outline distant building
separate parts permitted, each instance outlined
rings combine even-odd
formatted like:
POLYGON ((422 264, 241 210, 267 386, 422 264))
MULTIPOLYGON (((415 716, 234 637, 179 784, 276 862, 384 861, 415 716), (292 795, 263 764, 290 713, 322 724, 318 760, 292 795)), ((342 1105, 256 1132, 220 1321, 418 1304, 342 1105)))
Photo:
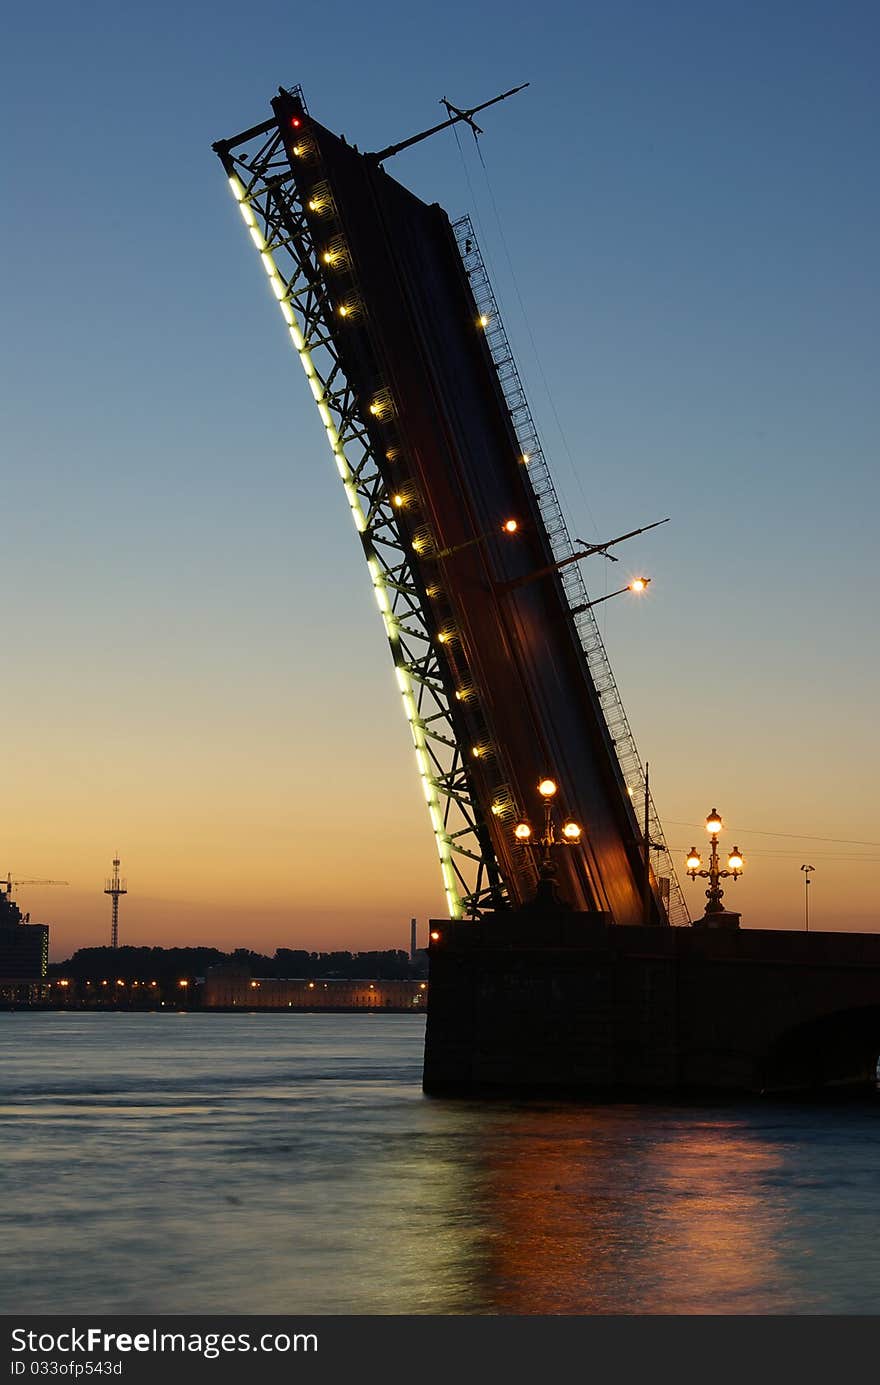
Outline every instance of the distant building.
POLYGON ((209 970, 205 978, 202 996, 203 1008, 217 1008, 339 1010, 379 1010, 403 1012, 425 1009, 427 1001, 427 983, 422 981, 319 978, 255 978, 238 969, 220 965, 209 970))
POLYGON ((26 923, 18 907, 8 891, 0 896, 0 1002, 31 1001, 39 999, 44 985, 48 965, 49 925, 26 923))

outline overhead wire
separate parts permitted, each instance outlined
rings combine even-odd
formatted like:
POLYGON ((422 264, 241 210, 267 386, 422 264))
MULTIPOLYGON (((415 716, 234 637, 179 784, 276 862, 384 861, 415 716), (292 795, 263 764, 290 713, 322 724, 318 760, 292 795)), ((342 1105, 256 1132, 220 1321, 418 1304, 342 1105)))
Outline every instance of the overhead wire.
MULTIPOLYGON (((582 502, 595 534, 601 532, 581 481, 541 358, 520 288, 488 170, 479 139, 475 133, 474 140, 484 177, 488 197, 492 210, 508 272, 540 380, 550 408, 559 437, 582 502)), ((478 202, 457 127, 453 128, 469 191, 475 210, 475 218, 488 265, 498 297, 498 278, 488 248, 488 240, 477 209, 478 202)), ((571 515, 572 507, 566 502, 565 508, 571 515)))
MULTIPOLYGON (((753 835, 766 835, 800 841, 813 841, 829 843, 837 845, 862 846, 880 849, 880 841, 867 841, 855 839, 843 839, 799 833, 780 832, 767 829, 757 829, 724 824, 729 832, 746 833, 753 835)), ((705 822, 696 823, 689 821, 666 819, 673 825, 705 829, 705 822)))
MULTIPOLYGON (((857 863, 871 864, 880 863, 880 857, 828 853, 820 852, 810 852, 811 859, 829 862, 841 861, 852 864, 857 863)), ((778 860, 795 860, 804 858, 805 852, 795 852, 777 851, 767 848, 751 848, 743 855, 774 858, 778 860)), ((684 854, 690 850, 690 846, 672 846, 670 850, 684 854)))

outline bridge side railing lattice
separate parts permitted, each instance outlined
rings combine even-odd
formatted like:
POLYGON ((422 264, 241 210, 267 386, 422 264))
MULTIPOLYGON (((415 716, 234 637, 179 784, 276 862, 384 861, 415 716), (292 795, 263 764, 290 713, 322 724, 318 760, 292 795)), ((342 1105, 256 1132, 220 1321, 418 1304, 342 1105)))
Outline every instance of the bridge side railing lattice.
MULTIPOLYGON (((575 551, 544 452, 470 216, 464 216, 453 223, 453 230, 478 313, 486 320, 485 336, 537 505, 556 561, 570 558, 575 551)), ((587 608, 572 617, 620 768, 634 806, 644 803, 645 775, 623 703, 593 611, 587 608)), ((654 872, 660 886, 660 900, 672 925, 689 925, 690 914, 674 869, 654 802, 649 794, 649 834, 652 852, 662 858, 654 872)), ((584 605, 589 599, 580 566, 574 562, 560 570, 559 578, 571 609, 584 605)))

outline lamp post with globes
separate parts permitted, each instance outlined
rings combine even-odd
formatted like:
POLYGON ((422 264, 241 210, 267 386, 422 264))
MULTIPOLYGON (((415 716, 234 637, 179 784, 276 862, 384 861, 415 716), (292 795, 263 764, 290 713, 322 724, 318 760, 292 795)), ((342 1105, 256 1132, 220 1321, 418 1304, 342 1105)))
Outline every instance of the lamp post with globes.
POLYGON ((736 845, 729 855, 726 869, 721 869, 718 851, 718 838, 723 826, 722 818, 714 808, 706 819, 706 829, 710 837, 710 859, 708 869, 702 868, 702 862, 696 847, 692 847, 686 862, 687 874, 692 880, 701 877, 709 879, 709 887, 706 891, 707 902, 703 919, 695 922, 715 926, 739 927, 739 914, 726 910, 722 902, 723 892, 720 883, 721 879, 732 878, 735 882, 743 871, 744 859, 736 845))
POLYGON ((557 837, 553 817, 552 802, 559 789, 553 778, 545 777, 536 786, 543 801, 544 819, 541 837, 535 838, 532 826, 527 819, 522 819, 514 829, 514 837, 524 845, 531 845, 538 849, 539 881, 536 902, 559 904, 555 883, 555 863, 553 857, 554 850, 560 847, 573 847, 581 844, 582 828, 577 822, 567 818, 562 824, 561 835, 557 837))

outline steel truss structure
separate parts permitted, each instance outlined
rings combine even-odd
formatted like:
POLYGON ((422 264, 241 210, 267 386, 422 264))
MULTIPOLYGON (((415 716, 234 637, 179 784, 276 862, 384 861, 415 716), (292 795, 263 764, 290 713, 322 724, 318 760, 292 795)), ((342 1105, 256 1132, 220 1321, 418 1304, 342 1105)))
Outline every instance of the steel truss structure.
MULTIPOLYGON (((568 559, 575 551, 498 306, 470 217, 466 215, 452 224, 477 311, 486 322, 485 335, 532 489, 556 561, 568 559)), ((611 742, 635 808, 644 801, 645 777, 635 742, 593 611, 582 609, 572 617, 601 706, 611 742)), ((661 899, 671 924, 689 925, 690 915, 668 851, 658 813, 649 794, 649 833, 653 850, 665 854, 665 860, 656 868, 656 878, 668 880, 668 898, 661 899)), ((570 608, 582 607, 589 600, 580 565, 573 562, 560 570, 559 577, 570 608)))
MULTIPOLYGON (((437 848, 450 918, 462 918, 509 906, 509 898, 474 794, 469 786, 465 736, 457 721, 454 683, 434 627, 424 583, 405 540, 393 501, 392 483, 386 478, 388 453, 393 453, 393 401, 378 395, 365 407, 343 368, 334 338, 333 310, 326 270, 327 253, 319 254, 295 183, 283 135, 273 119, 215 147, 306 376, 331 449, 363 551, 388 641, 437 848)), ((357 312, 358 294, 353 267, 347 264, 352 311, 357 312)), ((334 245, 332 221, 328 217, 325 244, 334 245)), ((346 254, 341 233, 337 254, 346 254)), ((303 156, 318 157, 303 145, 303 156)), ((300 90, 294 93, 305 110, 300 90)))
MULTIPOLYGON (((438 852, 450 918, 477 917, 484 912, 509 907, 510 899, 470 775, 468 757, 472 729, 461 703, 461 681, 444 646, 429 562, 421 562, 420 547, 431 557, 432 535, 413 541, 394 502, 393 463, 406 446, 396 433, 394 399, 382 387, 381 355, 375 341, 376 384, 367 403, 345 370, 336 339, 340 271, 345 275, 347 312, 355 317, 363 310, 356 275, 330 195, 321 204, 321 249, 311 231, 317 204, 304 205, 297 188, 287 132, 275 118, 214 145, 306 376, 331 449, 362 548, 387 637, 438 852)), ((471 222, 465 217, 452 226, 477 313, 487 320, 486 340, 522 456, 527 461, 530 486, 557 562, 574 551, 471 222)), ((636 805, 644 792, 644 774, 593 612, 588 610, 572 616, 624 780, 636 805)), ((656 874, 669 880, 669 897, 662 900, 671 924, 690 922, 684 899, 668 857, 656 874)), ((491 812, 514 821, 518 808, 507 792, 505 768, 499 756, 491 812)), ((558 573, 570 607, 582 605, 588 598, 577 563, 558 573)), ((321 186, 320 154, 305 132, 292 154, 308 163, 312 188, 321 186)), ((651 847, 666 851, 662 830, 652 802, 650 824, 651 847)), ((300 88, 285 94, 307 111, 300 88)), ((369 318, 359 324, 369 337, 369 318)))

